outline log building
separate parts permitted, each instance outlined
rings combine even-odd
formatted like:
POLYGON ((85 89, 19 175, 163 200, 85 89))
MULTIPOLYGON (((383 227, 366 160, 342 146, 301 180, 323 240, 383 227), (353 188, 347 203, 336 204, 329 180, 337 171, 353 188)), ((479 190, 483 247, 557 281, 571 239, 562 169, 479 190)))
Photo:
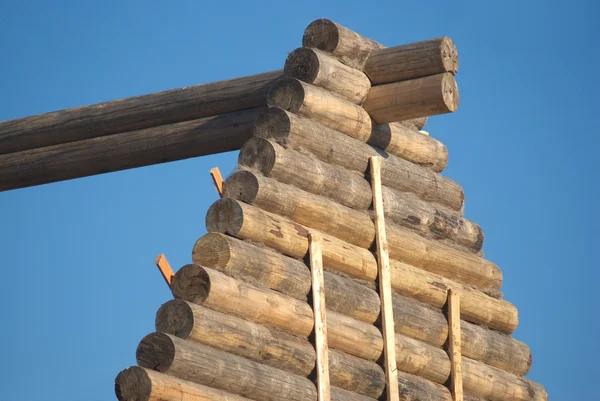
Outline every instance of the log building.
POLYGON ((367 400, 392 399, 410 401, 543 401, 549 398, 541 385, 525 378, 532 364, 530 347, 511 336, 518 324, 518 308, 501 298, 502 272, 496 264, 483 258, 483 229, 463 215, 464 195, 461 185, 441 175, 449 160, 446 146, 423 130, 427 117, 456 111, 460 102, 457 84, 458 51, 448 36, 389 48, 329 20, 315 20, 305 30, 301 48, 291 51, 282 70, 55 112, 0 123, 0 191, 239 149, 239 169, 223 183, 222 196, 206 213, 207 234, 199 239, 192 250, 192 263, 179 269, 170 284, 174 299, 161 306, 156 315, 156 331, 142 339, 136 352, 138 365, 121 371, 114 382, 119 401, 367 400), (312 237, 319 237, 318 260, 323 263, 322 288, 315 287, 312 237), (461 305, 449 305, 455 294, 461 305), (317 313, 327 317, 319 327, 317 313), (318 348, 324 334, 327 347, 318 348))

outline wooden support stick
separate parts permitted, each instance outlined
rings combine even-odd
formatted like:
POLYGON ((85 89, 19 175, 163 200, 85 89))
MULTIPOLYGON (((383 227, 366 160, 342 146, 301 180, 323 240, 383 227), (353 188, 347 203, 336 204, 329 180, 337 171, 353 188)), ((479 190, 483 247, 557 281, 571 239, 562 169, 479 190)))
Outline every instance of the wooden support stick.
POLYGON ((375 217, 379 286, 381 301, 382 325, 384 344, 385 366, 387 385, 387 401, 395 401, 399 400, 398 375, 397 371, 395 349, 395 340, 392 299, 391 280, 390 266, 385 228, 381 179, 381 160, 377 155, 370 158, 372 188, 375 217))
POLYGON ((218 167, 217 167, 210 169, 210 173, 216 188, 220 197, 222 197, 223 189, 223 180, 222 176, 218 167))
POLYGON ((155 258, 155 263, 166 282, 169 287, 171 287, 172 281, 175 274, 169 264, 164 254, 161 254, 155 258))
POLYGON ((330 401, 330 388, 327 333, 325 295, 323 265, 321 245, 321 237, 317 234, 313 233, 309 233, 308 238, 309 242, 310 262, 312 285, 312 292, 314 319, 314 325, 317 375, 318 401, 330 401))
POLYGON ((453 395, 454 401, 463 401, 462 363, 461 346, 460 310, 460 301, 459 294, 455 291, 449 288, 448 293, 448 312, 449 334, 449 352, 451 364, 451 391, 453 395))

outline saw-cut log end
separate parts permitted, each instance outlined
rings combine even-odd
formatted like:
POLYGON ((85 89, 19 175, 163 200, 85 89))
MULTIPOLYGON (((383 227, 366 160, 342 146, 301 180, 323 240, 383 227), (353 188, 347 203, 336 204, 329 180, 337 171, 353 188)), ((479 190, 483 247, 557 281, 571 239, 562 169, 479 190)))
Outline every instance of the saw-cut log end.
POLYGON ((337 24, 330 20, 326 19, 318 19, 309 24, 304 33, 302 41, 303 46, 315 48, 326 52, 331 53, 337 48, 340 38, 340 32, 337 24))
POLYGON ((252 138, 243 145, 238 156, 238 163, 243 166, 260 171, 264 176, 269 176, 275 165, 277 154, 274 144, 268 140, 263 138, 252 138))
POLYGON ((458 72, 459 64, 459 58, 457 49, 454 43, 450 37, 446 36, 441 39, 440 45, 440 52, 442 59, 442 61, 445 71, 452 73, 453 75, 458 72))
POLYGON ((287 58, 285 64, 284 71, 287 76, 293 77, 308 83, 312 83, 317 79, 320 67, 319 58, 315 51, 315 50, 307 48, 298 48, 290 53, 287 58))
POLYGON ((157 332, 171 334, 184 339, 188 338, 192 331, 194 326, 194 314, 189 304, 183 300, 175 299, 176 300, 171 300, 161 306, 156 314, 155 325, 157 332))
POLYGON ((118 401, 149 401, 152 393, 152 382, 146 371, 142 368, 137 366, 133 366, 120 372, 115 379, 115 391, 118 401))
POLYGON ((243 210, 238 202, 229 198, 224 198, 215 202, 209 209, 206 216, 206 227, 208 232, 214 232, 223 233, 235 236, 240 232, 243 226, 243 210))
POLYGON ((136 358, 139 366, 154 370, 161 372, 167 371, 171 366, 175 357, 175 345, 172 340, 168 335, 161 333, 151 333, 142 339, 136 351, 136 358))
POLYGON ((446 106, 449 112, 453 112, 457 110, 459 105, 460 101, 458 86, 454 77, 451 73, 445 73, 442 78, 441 82, 442 88, 442 95, 446 106))
POLYGON ((195 264, 189 264, 182 267, 174 276, 171 288, 173 295, 176 299, 182 299, 199 304, 201 304, 206 300, 210 293, 211 287, 210 277, 203 267, 195 264))
POLYGON ((211 232, 197 240, 193 248, 192 255, 192 260, 197 264, 207 267, 219 270, 228 265, 232 257, 230 244, 227 236, 223 234, 214 232, 211 232))
POLYGON ((256 200, 259 190, 259 181, 256 175, 249 171, 239 171, 228 177, 224 185, 224 197, 232 198, 246 203, 251 204, 256 200))
POLYGON ((290 77, 277 80, 270 89, 267 98, 267 102, 268 106, 275 106, 294 113, 299 112, 304 102, 305 96, 305 91, 301 81, 295 78, 288 78, 290 77))
POLYGON ((292 123, 289 114, 285 110, 275 107, 269 107, 255 120, 254 131, 254 136, 264 138, 272 138, 281 143, 283 141, 284 143, 292 128, 292 123))

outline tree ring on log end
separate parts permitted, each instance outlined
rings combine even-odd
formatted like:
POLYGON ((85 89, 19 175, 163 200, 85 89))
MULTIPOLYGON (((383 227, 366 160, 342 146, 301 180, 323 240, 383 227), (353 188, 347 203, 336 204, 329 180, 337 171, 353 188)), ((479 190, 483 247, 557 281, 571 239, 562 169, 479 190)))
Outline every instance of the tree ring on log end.
POLYGON ((170 368, 175 356, 175 346, 172 340, 167 334, 161 333, 151 333, 142 339, 136 351, 136 358, 139 366, 154 370, 161 372, 165 372, 170 368))
POLYGON ((453 75, 449 73, 445 73, 442 79, 442 93, 444 102, 449 111, 453 112, 457 110, 460 102, 458 87, 455 79, 453 75))
POLYGON ((454 43, 450 37, 445 36, 441 42, 440 49, 444 70, 449 72, 454 75, 458 72, 459 64, 458 52, 456 47, 454 43))
POLYGON ((318 76, 320 65, 318 56, 313 49, 305 48, 298 48, 290 53, 287 58, 285 64, 284 71, 286 75, 296 78, 308 83, 314 83, 318 76))
POLYGON ((211 284, 210 277, 206 271, 201 266, 194 264, 188 264, 181 268, 174 276, 171 287, 172 292, 175 298, 187 300, 200 304, 202 304, 210 294, 211 284))
POLYGON ((119 401, 148 401, 150 398, 152 390, 152 383, 146 371, 142 368, 136 366, 132 366, 119 373, 115 380, 115 393, 119 401))
POLYGON ((192 251, 192 260, 199 265, 215 269, 220 271, 228 265, 231 258, 231 248, 227 236, 220 233, 211 232, 197 240, 192 251))
POLYGON ((239 200, 245 203, 251 204, 257 199, 259 188, 259 182, 256 175, 249 171, 239 171, 229 177, 224 184, 223 191, 224 197, 226 197, 239 200))
POLYGON ((161 306, 158 311, 156 316, 155 325, 156 331, 174 335, 183 339, 187 339, 191 333, 194 326, 194 314, 188 303, 182 300, 176 299, 175 300, 171 300, 161 306))
POLYGON ((309 24, 309 25, 305 30, 302 41, 303 46, 315 48, 329 53, 333 53, 339 44, 340 37, 339 30, 336 24, 330 20, 326 19, 318 19, 309 24))
POLYGON ((238 163, 243 166, 258 170, 265 176, 270 176, 270 174, 275 165, 276 159, 276 150, 273 144, 269 140, 262 138, 252 138, 243 145, 238 156, 238 163))
POLYGON ((283 145, 287 144, 285 140, 288 136, 291 130, 291 122, 289 116, 285 110, 275 107, 270 107, 255 120, 254 131, 254 137, 273 138, 283 145))
POLYGON ((229 198, 224 198, 215 202, 209 209, 206 216, 206 227, 208 232, 215 232, 228 234, 236 237, 242 229, 244 221, 243 220, 243 210, 238 202, 229 198))
POLYGON ((295 78, 283 78, 275 82, 269 91, 267 98, 267 102, 268 106, 275 106, 294 113, 299 112, 304 102, 305 92, 301 82, 295 78))

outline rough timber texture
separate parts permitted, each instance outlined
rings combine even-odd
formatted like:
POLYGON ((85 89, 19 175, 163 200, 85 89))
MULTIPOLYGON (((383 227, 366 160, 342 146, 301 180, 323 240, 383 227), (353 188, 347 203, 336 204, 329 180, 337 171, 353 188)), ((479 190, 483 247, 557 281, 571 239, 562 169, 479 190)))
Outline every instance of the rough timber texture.
POLYGON ((406 80, 448 72, 455 74, 458 70, 458 52, 453 42, 448 36, 379 50, 372 53, 365 64, 364 70, 374 85, 406 80))
MULTIPOLYGON (((265 175, 291 184, 314 194, 329 197, 347 206, 359 209, 366 209, 372 202, 365 198, 365 188, 368 183, 360 177, 342 169, 333 168, 320 161, 290 149, 286 149, 274 141, 262 138, 253 138, 245 143, 241 149, 238 159, 239 164, 261 171, 265 175), (330 185, 338 182, 353 186, 345 189, 340 185, 330 185), (288 176, 293 170, 297 171, 291 178, 283 179, 283 175, 288 176), (343 194, 335 195, 338 190, 343 190, 343 194), (306 174, 305 178, 299 177, 306 174)), ((390 156, 382 162, 382 180, 385 185, 402 192, 410 193, 424 201, 432 201, 454 210, 461 209, 464 202, 464 194, 461 186, 447 178, 399 158, 390 156)))
POLYGON ((458 109, 459 101, 458 87, 453 76, 450 72, 406 81, 375 86, 370 90, 363 106, 376 123, 387 123, 453 112, 458 109))
MULTIPOLYGON (((163 305, 159 310, 156 317, 156 327, 157 331, 175 335, 181 338, 200 343, 273 367, 308 378, 315 369, 315 348, 308 340, 288 335, 280 331, 233 316, 220 313, 195 304, 177 300, 172 300, 163 305)), ((336 350, 329 350, 329 372, 331 385, 377 399, 382 394, 385 383, 383 371, 376 363, 352 356, 336 350)))
POLYGON ((297 79, 288 77, 277 80, 270 89, 267 98, 267 104, 274 107, 278 107, 313 120, 321 124, 363 141, 367 140, 370 135, 372 127, 371 117, 362 107, 340 97, 323 88, 303 82, 297 79))
POLYGON ((296 78, 304 82, 318 86, 335 93, 344 98, 356 104, 360 104, 364 101, 371 86, 369 79, 362 71, 346 66, 333 57, 325 53, 315 49, 305 48, 299 48, 290 53, 286 61, 284 71, 287 76, 296 78))
POLYGON ((306 29, 304 33, 302 42, 303 46, 315 48, 330 54, 338 59, 343 63, 351 67, 362 70, 369 56, 373 51, 383 49, 384 46, 332 21, 327 19, 320 19, 312 22, 306 29))
POLYGON ((239 149, 245 141, 252 136, 253 122, 262 109, 256 108, 238 112, 127 132, 122 134, 103 136, 85 140, 8 154, 0 155, 0 191, 36 185, 149 165, 239 149))
POLYGON ((283 73, 279 70, 262 74, 192 86, 156 93, 43 114, 19 119, 0 122, 0 154, 77 141, 112 134, 169 124, 252 108, 264 105, 269 86, 283 73))

